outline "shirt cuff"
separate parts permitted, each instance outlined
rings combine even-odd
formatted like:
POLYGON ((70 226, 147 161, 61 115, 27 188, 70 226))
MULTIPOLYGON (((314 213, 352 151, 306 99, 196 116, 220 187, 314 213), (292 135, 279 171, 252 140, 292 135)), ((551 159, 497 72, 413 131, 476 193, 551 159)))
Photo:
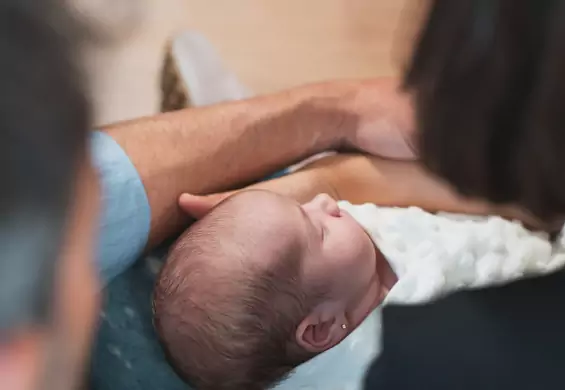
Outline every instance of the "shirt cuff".
POLYGON ((91 149, 93 166, 97 169, 101 185, 102 205, 96 261, 103 286, 111 280, 125 270, 141 255, 149 237, 151 212, 144 186, 137 171, 127 155, 114 139, 105 133, 93 132, 91 136, 91 149))

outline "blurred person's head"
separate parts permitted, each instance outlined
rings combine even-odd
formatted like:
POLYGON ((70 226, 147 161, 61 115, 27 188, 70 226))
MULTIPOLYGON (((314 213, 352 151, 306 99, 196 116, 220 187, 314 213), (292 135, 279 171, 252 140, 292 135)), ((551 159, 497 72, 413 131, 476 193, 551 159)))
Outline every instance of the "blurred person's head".
POLYGON ((3 0, 0 6, 0 167, 0 387, 13 390, 48 389, 64 390, 74 387, 84 360, 90 338, 96 305, 96 281, 91 259, 93 253, 95 220, 98 195, 92 169, 88 163, 86 142, 89 114, 87 103, 81 89, 79 73, 75 64, 72 26, 59 2, 52 0, 3 0))
POLYGON ((482 197, 499 203, 518 203, 544 219, 551 219, 565 215, 565 48, 565 2, 552 0, 433 0, 427 20, 421 31, 413 58, 405 77, 405 87, 414 94, 420 134, 420 151, 422 160, 429 168, 448 181, 464 194, 482 197))

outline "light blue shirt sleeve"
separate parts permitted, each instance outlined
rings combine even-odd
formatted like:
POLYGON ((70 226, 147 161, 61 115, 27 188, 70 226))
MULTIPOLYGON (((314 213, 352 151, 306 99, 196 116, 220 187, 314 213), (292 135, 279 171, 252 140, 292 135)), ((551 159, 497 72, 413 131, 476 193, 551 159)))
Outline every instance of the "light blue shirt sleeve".
POLYGON ((98 172, 101 185, 102 201, 102 209, 100 223, 99 237, 96 260, 102 282, 104 286, 112 279, 128 268, 141 255, 149 236, 151 212, 147 196, 139 174, 130 160, 121 147, 109 135, 99 132, 93 132, 91 138, 91 149, 93 164, 98 172))

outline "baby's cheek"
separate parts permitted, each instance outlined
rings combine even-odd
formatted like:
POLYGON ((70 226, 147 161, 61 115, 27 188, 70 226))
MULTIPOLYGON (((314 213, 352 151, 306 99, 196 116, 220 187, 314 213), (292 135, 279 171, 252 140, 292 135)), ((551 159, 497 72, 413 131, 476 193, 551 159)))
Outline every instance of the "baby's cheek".
POLYGON ((351 234, 351 230, 348 234, 344 234, 343 239, 342 246, 344 250, 344 254, 347 258, 348 263, 352 266, 358 268, 362 268, 365 272, 367 264, 370 262, 370 251, 372 243, 366 241, 364 237, 355 234, 351 234))
POLYGON ((337 272, 346 273, 351 272, 351 270, 358 267, 358 254, 357 245, 349 238, 345 235, 338 236, 336 233, 336 239, 331 244, 327 246, 327 252, 332 259, 332 263, 336 266, 337 272))
POLYGON ((375 246, 373 242, 365 232, 363 231, 361 235, 357 236, 356 245, 357 254, 356 254, 359 264, 369 272, 374 271, 375 265, 376 254, 375 253, 375 246))
POLYGON ((360 264, 367 255, 367 247, 371 248, 372 244, 371 240, 361 227, 349 216, 345 216, 341 218, 332 220, 332 224, 330 232, 327 236, 326 241, 324 245, 330 254, 335 257, 342 266, 351 267, 359 267, 360 264))

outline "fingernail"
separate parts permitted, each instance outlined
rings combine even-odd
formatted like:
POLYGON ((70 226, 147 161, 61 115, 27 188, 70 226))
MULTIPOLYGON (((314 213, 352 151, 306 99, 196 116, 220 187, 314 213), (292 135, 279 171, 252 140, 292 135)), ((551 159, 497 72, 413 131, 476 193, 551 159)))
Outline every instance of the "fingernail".
POLYGON ((187 193, 184 193, 180 195, 179 200, 186 200, 190 198, 191 196, 191 195, 187 193))

